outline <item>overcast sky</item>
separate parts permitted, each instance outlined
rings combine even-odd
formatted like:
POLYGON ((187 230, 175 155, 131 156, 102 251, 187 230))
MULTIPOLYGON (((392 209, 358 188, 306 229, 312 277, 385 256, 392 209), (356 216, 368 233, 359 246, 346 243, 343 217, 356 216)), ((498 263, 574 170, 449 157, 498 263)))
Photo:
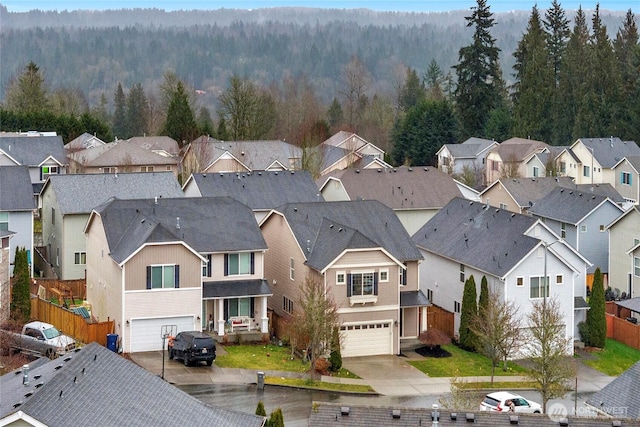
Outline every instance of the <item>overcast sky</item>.
MULTIPOLYGON (((296 6, 345 9, 358 8, 364 8, 382 11, 442 11, 468 9, 478 3, 474 0, 352 0, 193 0, 50 0, 0 0, 0 4, 5 5, 10 12, 20 12, 36 9, 46 10, 105 9, 140 8, 155 8, 169 10, 216 9, 223 8, 253 9, 269 7, 296 6)), ((549 7, 552 1, 518 0, 488 0, 488 4, 493 12, 498 12, 514 10, 530 10, 536 3, 541 10, 549 7)), ((630 9, 636 14, 640 13, 640 0, 600 0, 600 9, 607 10, 626 11, 630 9)), ((599 1, 559 0, 563 9, 570 10, 577 9, 581 4, 584 10, 593 10, 599 1)))

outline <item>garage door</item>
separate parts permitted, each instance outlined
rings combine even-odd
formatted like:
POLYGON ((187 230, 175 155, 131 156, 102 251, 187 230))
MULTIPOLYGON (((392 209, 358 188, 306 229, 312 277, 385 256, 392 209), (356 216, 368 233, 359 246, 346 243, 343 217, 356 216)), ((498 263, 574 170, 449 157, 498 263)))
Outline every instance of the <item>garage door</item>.
POLYGON ((130 352, 137 352, 161 350, 163 341, 161 335, 162 325, 176 325, 177 332, 194 329, 194 316, 183 316, 181 317, 142 319, 134 319, 131 323, 131 331, 130 352))
POLYGON ((352 325, 346 324, 341 326, 342 352, 342 357, 366 356, 384 354, 392 354, 392 333, 393 329, 390 322, 383 322, 381 323, 357 324, 352 325))

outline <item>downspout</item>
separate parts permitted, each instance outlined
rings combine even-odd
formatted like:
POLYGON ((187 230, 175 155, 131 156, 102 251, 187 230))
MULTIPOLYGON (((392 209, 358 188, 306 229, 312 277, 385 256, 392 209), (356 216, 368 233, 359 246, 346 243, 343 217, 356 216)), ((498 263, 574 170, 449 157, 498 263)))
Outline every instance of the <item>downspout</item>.
POLYGON ((132 328, 131 324, 128 331, 126 328, 125 311, 126 310, 125 297, 125 291, 126 285, 125 278, 126 280, 125 268, 125 264, 121 268, 121 284, 122 282, 121 291, 121 302, 120 304, 122 308, 120 328, 122 337, 121 338, 121 347, 124 351, 125 334, 129 344, 128 350, 131 352, 130 343, 131 345, 130 330, 132 328))

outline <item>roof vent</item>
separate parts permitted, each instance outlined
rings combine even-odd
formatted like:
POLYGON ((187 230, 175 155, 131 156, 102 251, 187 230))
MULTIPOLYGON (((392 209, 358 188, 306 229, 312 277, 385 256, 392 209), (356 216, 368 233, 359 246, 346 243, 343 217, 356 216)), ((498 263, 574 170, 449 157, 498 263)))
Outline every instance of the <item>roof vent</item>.
POLYGON ((276 171, 275 170, 274 175, 278 175, 278 171, 276 171))
POLYGON ((559 426, 561 426, 565 427, 569 425, 569 420, 566 418, 564 418, 558 421, 559 426))
POLYGON ((622 422, 619 420, 613 420, 612 423, 612 427, 620 427, 622 426, 622 422))
POLYGON ((180 229, 180 218, 178 217, 176 217, 176 229, 180 229))
POLYGON ((361 172, 359 171, 361 170, 357 169, 354 171, 359 174, 361 172))
POLYGON ((401 418, 401 411, 399 409, 395 409, 393 410, 392 411, 392 418, 397 419, 401 418))
POLYGON ((377 169, 377 172, 380 173, 382 172, 382 169, 377 169))
POLYGON ((452 421, 456 421, 457 419, 457 413, 455 412, 451 412, 450 414, 450 418, 452 421))
POLYGON ((16 408, 17 408, 22 405, 22 402, 19 402, 13 405, 14 410, 16 408))
POLYGON ((58 370, 62 368, 62 365, 59 365, 57 366, 53 369, 58 370))
POLYGON ((475 414, 473 413, 466 413, 465 416, 466 421, 471 423, 475 422, 475 414))
POLYGON ((410 172, 413 170, 410 166, 408 169, 409 173, 410 172))
POLYGON ((348 406, 345 406, 341 407, 341 415, 346 416, 348 416, 350 412, 350 408, 348 406))
POLYGON ((30 365, 27 364, 23 365, 23 371, 22 369, 23 375, 23 381, 22 381, 24 386, 28 386, 29 384, 29 366, 30 365))
POLYGON ((519 419, 517 415, 510 415, 509 420, 510 424, 513 425, 517 425, 519 423, 519 419))

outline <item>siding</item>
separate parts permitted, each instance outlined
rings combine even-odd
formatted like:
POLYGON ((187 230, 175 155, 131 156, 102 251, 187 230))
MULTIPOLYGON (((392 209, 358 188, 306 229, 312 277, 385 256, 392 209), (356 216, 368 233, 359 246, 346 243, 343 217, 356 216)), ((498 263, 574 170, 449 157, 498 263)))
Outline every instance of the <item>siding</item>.
MULTIPOLYGON (((609 229, 609 242, 610 247, 609 258, 609 283, 612 288, 617 288, 625 292, 629 293, 629 276, 632 272, 633 258, 626 253, 629 249, 633 247, 635 238, 640 240, 640 214, 634 209, 609 229)), ((637 293, 632 296, 639 296, 637 293)))
POLYGON ((510 196, 502 184, 498 183, 499 184, 494 185, 491 189, 482 195, 482 202, 485 203, 488 201, 491 206, 498 207, 502 204, 506 205, 506 210, 517 213, 521 213, 521 210, 514 199, 510 196))
POLYGON ((212 267, 211 276, 204 279, 207 281, 222 281, 227 280, 250 279, 260 279, 264 278, 263 263, 263 258, 264 254, 261 252, 254 252, 254 274, 244 275, 224 276, 224 254, 218 253, 212 255, 212 267))
POLYGON ((146 290, 146 276, 147 266, 151 265, 166 264, 173 264, 180 265, 180 288, 201 288, 202 284, 202 264, 201 260, 184 246, 177 244, 168 245, 146 246, 126 263, 125 288, 127 291, 136 290, 146 290))
POLYGON ((83 231, 90 214, 80 214, 78 215, 65 215, 63 220, 58 221, 63 224, 62 241, 60 244, 61 248, 61 279, 66 280, 82 279, 85 278, 85 273, 86 265, 75 265, 75 252, 86 252, 86 238, 83 231))

